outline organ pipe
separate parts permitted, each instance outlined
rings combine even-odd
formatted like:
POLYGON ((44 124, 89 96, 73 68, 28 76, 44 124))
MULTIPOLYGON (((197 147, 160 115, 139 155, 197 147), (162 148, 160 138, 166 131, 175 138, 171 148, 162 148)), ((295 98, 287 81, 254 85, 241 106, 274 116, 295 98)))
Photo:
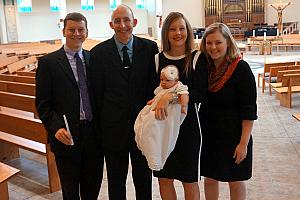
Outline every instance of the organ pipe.
MULTIPOLYGON (((213 17, 213 20, 216 20, 220 22, 224 22, 225 17, 224 16, 224 2, 229 5, 233 5, 234 3, 232 2, 238 2, 238 4, 242 4, 243 3, 244 10, 244 14, 245 14, 244 18, 246 22, 252 22, 254 15, 257 18, 254 23, 263 22, 263 17, 259 16, 265 12, 265 6, 266 0, 244 0, 236 1, 216 0, 202 0, 203 3, 204 1, 205 7, 205 16, 209 16, 213 17)), ((226 17, 230 17, 228 19, 233 16, 227 16, 226 14, 226 17)), ((231 8, 234 9, 236 8, 231 8)))
POLYGON ((215 15, 215 2, 216 1, 212 0, 212 14, 215 15))
POLYGON ((223 9, 222 0, 219 0, 218 2, 219 6, 219 10, 218 15, 219 13, 218 19, 221 23, 223 21, 222 17, 223 9))

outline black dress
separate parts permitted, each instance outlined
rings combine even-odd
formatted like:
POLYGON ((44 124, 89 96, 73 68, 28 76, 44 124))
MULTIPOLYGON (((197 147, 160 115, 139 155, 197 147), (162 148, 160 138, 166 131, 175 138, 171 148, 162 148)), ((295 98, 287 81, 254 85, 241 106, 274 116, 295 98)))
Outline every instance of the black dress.
MULTIPOLYGON (((198 103, 202 102, 207 91, 207 71, 205 65, 205 58, 204 54, 200 54, 195 68, 192 72, 188 77, 185 75, 184 68, 184 56, 176 57, 172 57, 164 53, 159 53, 159 75, 161 70, 167 65, 173 65, 177 66, 179 73, 179 80, 184 84, 188 86, 189 95, 189 99, 188 110, 187 115, 184 121, 180 127, 179 135, 174 149, 168 158, 162 170, 153 172, 155 177, 163 178, 176 179, 183 182, 198 182, 199 157, 200 137, 198 121, 196 115, 196 111, 193 103, 198 103)), ((196 51, 192 53, 194 58, 196 51)))
POLYGON ((242 120, 253 120, 257 119, 256 90, 255 79, 249 65, 241 59, 232 75, 225 84, 222 89, 216 92, 208 92, 207 98, 202 105, 200 111, 201 126, 203 138, 203 142, 200 168, 201 166, 201 176, 212 178, 219 181, 229 182, 232 181, 240 181, 250 179, 252 175, 252 137, 250 137, 246 158, 239 164, 235 164, 235 158, 233 158, 234 151, 240 140, 242 131, 242 120))

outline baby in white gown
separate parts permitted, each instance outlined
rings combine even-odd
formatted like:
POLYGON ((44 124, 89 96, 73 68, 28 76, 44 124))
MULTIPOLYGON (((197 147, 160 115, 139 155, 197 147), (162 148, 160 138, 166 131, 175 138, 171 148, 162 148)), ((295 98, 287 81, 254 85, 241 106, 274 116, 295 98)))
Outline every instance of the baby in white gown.
POLYGON ((154 92, 155 96, 154 99, 150 100, 144 108, 140 112, 135 122, 134 128, 135 132, 135 138, 138 147, 146 157, 150 169, 158 171, 162 169, 168 157, 173 150, 179 133, 179 129, 187 113, 188 95, 188 87, 179 81, 178 70, 176 66, 172 65, 168 65, 161 70, 160 81, 160 86, 156 88, 154 92), (165 93, 172 93, 173 96, 173 100, 179 99, 179 101, 174 101, 168 105, 167 111, 168 115, 165 120, 157 120, 155 117, 155 112, 153 110, 160 99, 165 93))

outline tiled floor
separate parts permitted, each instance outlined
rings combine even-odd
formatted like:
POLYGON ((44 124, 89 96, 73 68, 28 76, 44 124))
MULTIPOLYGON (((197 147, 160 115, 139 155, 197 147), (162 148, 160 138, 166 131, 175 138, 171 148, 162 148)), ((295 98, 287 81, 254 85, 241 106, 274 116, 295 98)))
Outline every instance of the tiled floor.
MULTIPOLYGON (((292 109, 281 107, 274 96, 269 96, 268 93, 262 94, 260 87, 258 90, 258 112, 259 118, 255 123, 253 131, 254 145, 254 155, 253 178, 247 182, 248 191, 247 194, 247 199, 252 200, 300 200, 300 122, 293 118, 292 114, 296 112, 300 114, 300 94, 293 96, 294 102, 292 109)), ((21 173, 9 180, 9 192, 11 200, 42 200, 46 199, 55 200, 62 199, 61 192, 49 194, 47 187, 47 169, 45 165, 45 159, 38 155, 25 151, 21 151, 21 158, 9 162, 9 164, 17 168, 21 169, 21 173)), ((253 69, 254 73, 261 71, 262 63, 266 60, 300 60, 300 54, 295 53, 291 54, 276 55, 265 57, 263 56, 245 55, 244 59, 248 61, 253 69)), ((99 199, 107 200, 107 182, 105 176, 99 197, 99 199)), ((229 198, 228 189, 226 184, 222 182, 221 186, 220 199, 224 200, 229 198)), ((128 199, 131 200, 135 199, 133 185, 130 176, 128 179, 128 199)), ((158 188, 157 180, 153 177, 153 199, 160 199, 158 188)), ((183 199, 183 192, 180 183, 176 182, 176 189, 178 193, 178 199, 183 199)), ((203 194, 203 181, 199 182, 201 190, 201 199, 204 199, 203 194)))

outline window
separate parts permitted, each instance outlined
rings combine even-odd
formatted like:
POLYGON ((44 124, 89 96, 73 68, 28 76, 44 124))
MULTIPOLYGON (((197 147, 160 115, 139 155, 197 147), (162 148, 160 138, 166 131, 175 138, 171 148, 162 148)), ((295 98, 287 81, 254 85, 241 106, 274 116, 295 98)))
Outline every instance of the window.
POLYGON ((145 0, 136 0, 136 8, 139 9, 145 9, 145 0))
POLYGON ((32 4, 31 0, 17 0, 18 13, 19 12, 32 12, 32 4))
POLYGON ((60 11, 61 7, 60 2, 60 0, 50 0, 50 7, 51 11, 56 12, 60 11))
POLYGON ((94 0, 81 0, 81 4, 82 10, 94 10, 94 0))
POLYGON ((117 6, 121 5, 122 1, 123 0, 110 0, 110 9, 116 9, 117 7, 117 6))

